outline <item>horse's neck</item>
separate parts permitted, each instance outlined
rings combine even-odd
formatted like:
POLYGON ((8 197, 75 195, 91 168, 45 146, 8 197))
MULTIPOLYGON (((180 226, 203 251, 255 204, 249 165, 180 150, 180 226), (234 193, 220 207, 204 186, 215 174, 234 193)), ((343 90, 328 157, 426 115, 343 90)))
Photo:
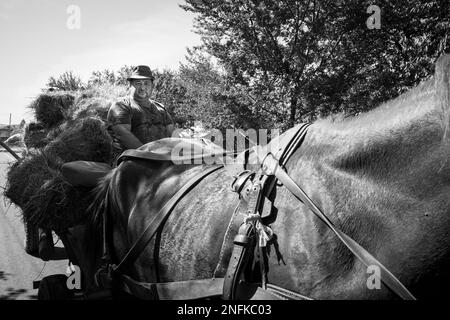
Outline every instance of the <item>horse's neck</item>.
POLYGON ((309 135, 310 147, 306 151, 311 157, 325 160, 337 168, 349 172, 360 172, 370 175, 386 174, 387 170, 399 173, 405 170, 409 170, 409 166, 413 164, 417 166, 413 160, 417 158, 423 158, 424 153, 429 153, 447 143, 444 139, 445 124, 442 110, 439 104, 439 97, 429 84, 426 88, 418 91, 416 96, 409 94, 408 98, 400 98, 382 106, 373 111, 353 119, 335 123, 329 120, 316 122, 309 135))
MULTIPOLYGON (((383 262, 389 263, 393 273, 402 276, 408 281, 414 282, 418 271, 426 267, 439 265, 446 254, 450 241, 426 243, 428 247, 424 249, 420 241, 432 232, 435 237, 444 239, 450 220, 447 213, 449 205, 448 192, 450 188, 450 153, 449 142, 443 138, 442 113, 432 104, 437 101, 431 96, 423 96, 424 108, 403 106, 402 111, 409 110, 403 118, 391 112, 391 118, 376 123, 377 113, 370 117, 334 125, 328 121, 319 122, 311 126, 304 142, 288 163, 287 168, 290 174, 335 224, 383 262), (437 257, 431 252, 441 252, 443 256, 437 257), (433 219, 426 218, 432 213, 433 219)), ((309 252, 320 252, 317 256, 318 261, 310 261, 310 265, 321 264, 327 259, 333 270, 324 268, 320 270, 304 271, 311 277, 329 277, 334 271, 348 276, 348 280, 366 271, 362 270, 355 271, 354 257, 345 250, 333 239, 316 235, 326 233, 326 228, 305 211, 303 215, 307 221, 298 226, 305 239, 303 244, 309 252), (305 228, 309 224, 316 228, 305 228)), ((430 281, 440 282, 434 278, 430 281)))

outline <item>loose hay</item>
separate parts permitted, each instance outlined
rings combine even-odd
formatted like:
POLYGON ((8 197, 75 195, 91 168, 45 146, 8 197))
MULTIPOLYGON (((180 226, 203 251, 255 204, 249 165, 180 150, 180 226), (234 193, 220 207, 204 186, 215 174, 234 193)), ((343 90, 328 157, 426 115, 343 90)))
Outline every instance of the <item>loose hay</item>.
POLYGON ((7 186, 4 192, 5 196, 22 209, 23 218, 28 224, 60 231, 68 227, 87 221, 91 217, 88 208, 92 201, 91 188, 75 187, 66 182, 60 171, 61 165, 67 162, 79 160, 101 162, 112 164, 113 156, 112 139, 106 129, 106 119, 109 108, 113 100, 127 92, 125 87, 104 86, 73 94, 62 92, 41 94, 31 105, 35 112, 35 116, 38 122, 28 124, 24 130, 24 143, 30 151, 23 159, 13 164, 9 169, 7 175, 7 186))
POLYGON ((127 86, 109 85, 105 84, 103 85, 94 87, 79 93, 76 98, 73 106, 70 111, 70 118, 74 120, 94 116, 106 121, 108 111, 114 100, 120 97, 125 96, 129 93, 127 86))
POLYGON ((107 115, 110 107, 112 103, 112 100, 106 100, 103 98, 94 97, 96 98, 90 98, 85 100, 81 102, 77 105, 77 110, 74 111, 73 118, 76 119, 80 119, 88 117, 97 117, 105 121, 107 120, 107 115))
POLYGON ((44 125, 39 123, 35 123, 31 122, 25 127, 24 134, 24 143, 25 145, 28 149, 33 148, 42 148, 46 145, 48 141, 46 139, 48 133, 48 129, 46 129, 44 125))
POLYGON ((91 188, 75 187, 71 185, 57 172, 52 178, 44 181, 40 188, 33 193, 23 207, 24 214, 29 222, 34 225, 47 227, 57 231, 61 231, 71 226, 85 222, 89 219, 90 215, 88 211, 88 207, 91 201, 91 188))
POLYGON ((62 176, 60 172, 60 168, 63 163, 61 159, 49 154, 44 151, 39 151, 29 154, 23 159, 14 163, 10 168, 7 174, 8 183, 4 193, 11 201, 22 209, 23 219, 29 224, 43 227, 50 228, 56 231, 61 231, 68 227, 81 223, 89 218, 88 207, 91 201, 91 188, 75 187, 69 184, 62 176))
POLYGON ((42 153, 30 153, 24 158, 12 164, 7 173, 7 186, 5 192, 5 196, 9 198, 14 203, 20 207, 22 207, 27 200, 40 185, 41 181, 51 177, 52 171, 51 167, 57 167, 56 163, 52 161, 42 153))
POLYGON ((13 164, 7 174, 8 185, 5 191, 5 196, 22 209, 24 220, 33 225, 49 228, 58 231, 87 220, 89 216, 88 207, 91 201, 90 188, 74 187, 64 180, 60 172, 61 165, 66 162, 79 160, 112 163, 112 140, 108 133, 102 120, 95 118, 85 118, 80 120, 67 122, 60 126, 59 131, 54 140, 41 150, 29 153, 25 158, 13 164))
POLYGON ((53 93, 45 93, 38 96, 33 102, 30 106, 34 111, 36 120, 40 123, 46 128, 49 129, 59 125, 64 121, 68 119, 69 114, 69 110, 73 104, 75 97, 74 95, 69 93, 63 92, 57 92, 53 93))
POLYGON ((75 161, 79 160, 112 163, 112 139, 106 129, 103 121, 99 119, 90 117, 67 123, 62 126, 61 131, 52 142, 47 145, 45 149, 46 153, 53 154, 60 158, 65 162, 75 161))

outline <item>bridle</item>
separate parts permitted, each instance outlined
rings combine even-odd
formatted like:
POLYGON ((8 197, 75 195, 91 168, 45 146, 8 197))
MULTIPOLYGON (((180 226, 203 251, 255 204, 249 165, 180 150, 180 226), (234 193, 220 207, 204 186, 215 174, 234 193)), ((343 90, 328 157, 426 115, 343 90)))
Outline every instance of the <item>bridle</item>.
MULTIPOLYGON (((255 243, 251 241, 257 232, 255 223, 243 223, 235 240, 232 254, 225 278, 217 278, 166 283, 157 283, 143 284, 136 281, 124 274, 124 270, 136 260, 170 214, 179 200, 191 190, 204 178, 210 174, 222 168, 222 166, 211 166, 187 182, 164 206, 155 216, 118 265, 108 264, 98 272, 97 283, 104 283, 99 277, 104 276, 119 279, 120 287, 132 294, 144 297, 175 299, 201 298, 221 294, 226 299, 235 299, 239 297, 237 293, 249 255, 255 248, 255 243)), ((407 289, 395 276, 374 257, 356 242, 336 227, 333 223, 322 211, 292 179, 283 168, 291 156, 301 145, 306 136, 309 124, 300 124, 287 139, 286 145, 273 153, 265 148, 256 148, 255 152, 261 166, 260 170, 256 173, 240 175, 245 184, 251 175, 252 180, 257 182, 258 187, 252 196, 252 208, 249 210, 253 217, 261 212, 263 198, 271 195, 278 181, 317 216, 365 266, 377 266, 380 271, 380 280, 390 289, 403 299, 414 300, 414 296, 407 289)), ((271 299, 281 298, 302 299, 301 294, 263 283, 263 287, 258 287, 254 298, 271 299)), ((151 153, 146 153, 141 150, 127 150, 118 158, 118 163, 130 159, 139 159, 156 160, 151 153)), ((158 160, 172 160, 171 158, 163 159, 158 154, 158 160)), ((213 157, 216 155, 204 155, 203 157, 213 157)), ((106 209, 104 216, 106 220, 106 209)), ((240 186, 236 188, 242 190, 240 186)), ((107 251, 104 256, 108 256, 107 251)))

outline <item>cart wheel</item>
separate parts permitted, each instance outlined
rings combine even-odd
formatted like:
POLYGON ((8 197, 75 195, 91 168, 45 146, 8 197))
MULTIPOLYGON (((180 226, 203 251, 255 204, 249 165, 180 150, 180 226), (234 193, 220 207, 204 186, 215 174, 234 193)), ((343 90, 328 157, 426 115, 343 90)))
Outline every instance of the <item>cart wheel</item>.
POLYGON ((66 284, 67 276, 63 274, 58 274, 45 277, 41 280, 38 291, 38 300, 66 300, 72 298, 73 294, 72 290, 68 289, 66 284))

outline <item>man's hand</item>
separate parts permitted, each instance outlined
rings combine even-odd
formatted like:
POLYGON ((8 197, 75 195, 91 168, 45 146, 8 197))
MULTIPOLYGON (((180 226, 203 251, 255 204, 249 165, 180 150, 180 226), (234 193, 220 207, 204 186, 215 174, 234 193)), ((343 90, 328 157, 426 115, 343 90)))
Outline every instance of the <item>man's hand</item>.
POLYGON ((127 149, 136 149, 143 145, 143 144, 135 135, 131 133, 131 125, 127 124, 117 124, 119 125, 115 125, 111 128, 116 135, 122 145, 123 146, 127 149))

